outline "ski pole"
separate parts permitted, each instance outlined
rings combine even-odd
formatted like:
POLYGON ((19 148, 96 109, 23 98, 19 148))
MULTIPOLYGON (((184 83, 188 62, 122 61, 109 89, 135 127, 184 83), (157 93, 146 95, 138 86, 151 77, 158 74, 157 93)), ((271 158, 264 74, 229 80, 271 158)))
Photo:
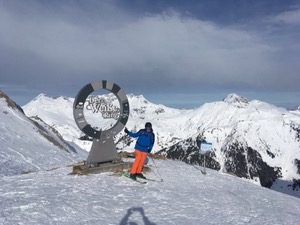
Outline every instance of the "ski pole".
POLYGON ((155 172, 154 173, 156 176, 161 179, 161 181, 164 181, 160 173, 159 173, 158 168, 154 160, 151 156, 152 161, 155 167, 157 174, 155 172), (157 175, 158 174, 158 175, 157 175))

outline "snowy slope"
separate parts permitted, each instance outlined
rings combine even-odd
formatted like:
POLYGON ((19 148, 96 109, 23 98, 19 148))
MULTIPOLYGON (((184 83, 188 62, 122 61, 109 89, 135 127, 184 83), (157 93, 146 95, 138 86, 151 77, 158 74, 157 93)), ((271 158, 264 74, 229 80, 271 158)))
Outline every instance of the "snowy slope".
POLYGON ((59 166, 70 164, 85 158, 87 154, 81 149, 77 147, 72 143, 65 142, 57 132, 42 121, 34 122, 25 116, 21 108, 17 105, 7 96, 4 93, 0 92, 0 137, 1 141, 0 158, 0 176, 14 175, 22 173, 26 173, 39 170, 50 169, 59 166))
POLYGON ((181 162, 166 160, 155 160, 155 165, 150 161, 149 165, 152 170, 146 176, 156 179, 157 168, 165 182, 149 182, 145 185, 134 182, 124 177, 111 176, 107 173, 87 176, 78 176, 68 175, 71 169, 67 168, 15 176, 0 178, 0 224, 4 225, 27 224, 25 225, 48 224, 67 225, 112 224, 127 225, 131 224, 152 225, 156 224, 171 225, 187 224, 192 225, 205 225, 209 224, 222 225, 243 224, 260 225, 265 224, 294 225, 299 223, 300 199, 263 188, 248 181, 241 179, 212 170, 207 170, 207 174, 203 175, 200 171, 202 167, 189 165, 181 162))

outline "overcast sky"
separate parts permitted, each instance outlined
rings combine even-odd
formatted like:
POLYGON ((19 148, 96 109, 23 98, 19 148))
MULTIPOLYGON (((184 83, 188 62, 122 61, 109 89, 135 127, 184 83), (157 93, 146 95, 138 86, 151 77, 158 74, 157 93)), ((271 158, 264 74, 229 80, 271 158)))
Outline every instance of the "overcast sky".
POLYGON ((8 0, 0 0, 0 89, 20 104, 25 104, 41 92, 54 96, 66 96, 75 97, 82 86, 96 80, 109 80, 116 83, 123 88, 126 93, 142 94, 151 101, 172 106, 197 107, 204 103, 222 99, 226 94, 234 92, 247 98, 264 100, 277 105, 290 107, 300 105, 300 0, 137 0, 8 0))

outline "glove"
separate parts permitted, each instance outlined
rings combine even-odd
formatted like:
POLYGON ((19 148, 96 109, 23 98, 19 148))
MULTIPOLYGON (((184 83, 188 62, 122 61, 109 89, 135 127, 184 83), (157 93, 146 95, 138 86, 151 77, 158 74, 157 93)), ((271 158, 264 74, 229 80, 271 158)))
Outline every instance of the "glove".
POLYGON ((127 128, 126 127, 124 131, 127 135, 128 133, 129 132, 127 128))

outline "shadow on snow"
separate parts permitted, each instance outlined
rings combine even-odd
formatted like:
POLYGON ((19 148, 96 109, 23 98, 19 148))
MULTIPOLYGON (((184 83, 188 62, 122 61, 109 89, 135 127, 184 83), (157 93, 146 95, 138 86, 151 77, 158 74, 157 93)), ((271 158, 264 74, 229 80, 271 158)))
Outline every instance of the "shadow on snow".
POLYGON ((143 220, 144 224, 145 225, 156 225, 156 224, 150 221, 146 216, 142 207, 133 207, 127 210, 127 214, 123 217, 119 224, 120 225, 137 225, 137 223, 133 222, 130 218, 132 214, 136 212, 139 213, 143 220))

